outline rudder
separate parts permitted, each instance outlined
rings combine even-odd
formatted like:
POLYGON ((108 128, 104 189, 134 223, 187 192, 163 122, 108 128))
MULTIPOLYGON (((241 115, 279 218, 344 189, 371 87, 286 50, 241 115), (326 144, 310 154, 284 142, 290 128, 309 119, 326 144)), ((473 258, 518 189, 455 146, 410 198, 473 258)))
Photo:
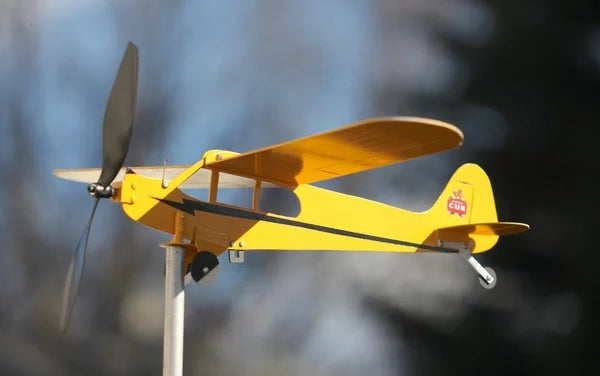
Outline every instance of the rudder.
POLYGON ((479 235, 444 231, 444 228, 466 225, 474 223, 493 223, 498 221, 493 193, 490 181, 484 170, 476 164, 468 163, 458 168, 448 182, 440 197, 426 213, 438 229, 433 232, 424 243, 437 246, 438 240, 468 241, 470 237, 475 243, 474 252, 482 252, 494 246, 498 240, 498 236, 492 235, 479 235))
POLYGON ((442 222, 449 222, 447 226, 471 223, 484 223, 497 222, 497 215, 493 193, 490 181, 484 170, 476 164, 468 163, 458 168, 448 182, 445 188, 437 201, 429 211, 438 215, 444 215, 448 221, 442 222))

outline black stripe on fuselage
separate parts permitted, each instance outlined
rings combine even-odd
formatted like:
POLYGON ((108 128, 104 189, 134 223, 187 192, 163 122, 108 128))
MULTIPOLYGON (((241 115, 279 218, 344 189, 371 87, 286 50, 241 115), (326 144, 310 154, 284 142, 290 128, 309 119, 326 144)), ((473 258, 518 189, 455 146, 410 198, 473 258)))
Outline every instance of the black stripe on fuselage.
POLYGON ((265 213, 254 212, 205 202, 196 200, 191 200, 184 198, 182 203, 164 199, 154 198, 161 202, 183 212, 194 215, 195 211, 200 211, 220 215, 244 219, 259 221, 263 221, 313 230, 338 235, 392 244, 418 248, 434 251, 456 253, 457 251, 449 249, 404 241, 361 233, 320 225, 298 221, 290 219, 271 216, 265 213))

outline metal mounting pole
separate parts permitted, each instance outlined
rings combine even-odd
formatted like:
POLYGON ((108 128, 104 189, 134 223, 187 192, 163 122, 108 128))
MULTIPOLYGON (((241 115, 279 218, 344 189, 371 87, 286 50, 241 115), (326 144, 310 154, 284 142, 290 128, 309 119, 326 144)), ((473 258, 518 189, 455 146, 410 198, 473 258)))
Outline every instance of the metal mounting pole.
POLYGON ((166 245, 165 284, 165 305, 164 328, 163 367, 163 376, 181 376, 183 367, 184 313, 185 302, 184 281, 184 275, 183 270, 184 266, 185 248, 177 245, 166 245))

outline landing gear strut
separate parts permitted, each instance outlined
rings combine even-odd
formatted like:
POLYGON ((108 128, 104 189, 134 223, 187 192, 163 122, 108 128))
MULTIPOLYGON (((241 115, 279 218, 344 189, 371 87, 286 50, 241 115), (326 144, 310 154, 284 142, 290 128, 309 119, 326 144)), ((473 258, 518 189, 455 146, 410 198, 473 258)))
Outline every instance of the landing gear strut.
POLYGON ((444 248, 457 250, 459 253, 479 275, 480 284, 486 289, 490 289, 494 288, 497 282, 496 272, 490 267, 483 267, 473 256, 471 252, 472 245, 469 243, 446 241, 440 240, 438 246, 444 248))

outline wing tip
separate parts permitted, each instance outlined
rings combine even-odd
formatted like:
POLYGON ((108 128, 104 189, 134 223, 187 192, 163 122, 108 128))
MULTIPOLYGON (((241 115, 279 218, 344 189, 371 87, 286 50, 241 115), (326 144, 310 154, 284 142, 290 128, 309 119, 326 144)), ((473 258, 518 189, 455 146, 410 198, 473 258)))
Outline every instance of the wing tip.
POLYGON ((403 124, 425 125, 434 126, 441 128, 447 131, 452 135, 457 137, 450 143, 456 147, 457 147, 463 144, 464 138, 464 134, 457 126, 448 122, 436 119, 416 116, 392 116, 388 117, 376 117, 363 120, 353 124, 351 126, 357 125, 382 123, 403 124))

